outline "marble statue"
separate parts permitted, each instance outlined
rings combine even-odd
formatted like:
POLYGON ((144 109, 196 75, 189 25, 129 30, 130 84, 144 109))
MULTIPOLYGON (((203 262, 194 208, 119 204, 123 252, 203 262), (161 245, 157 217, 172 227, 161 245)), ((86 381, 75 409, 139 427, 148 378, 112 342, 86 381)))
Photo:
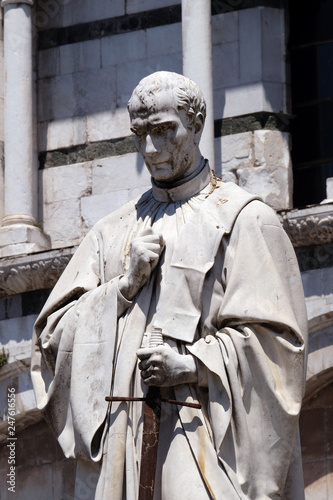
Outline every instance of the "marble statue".
POLYGON ((77 458, 76 499, 80 498, 79 488, 85 488, 85 499, 134 500, 138 498, 143 436, 145 397, 155 389, 162 400, 153 496, 154 500, 259 499, 304 499, 298 427, 298 420, 304 388, 307 325, 303 293, 297 262, 291 244, 272 209, 233 183, 225 183, 215 176, 200 152, 199 143, 205 120, 205 103, 202 93, 194 82, 176 73, 158 72, 143 79, 134 90, 127 107, 136 144, 151 175, 152 189, 99 221, 85 238, 52 292, 35 325, 32 360, 32 377, 38 406, 53 430, 66 456, 77 458), (157 331, 162 334, 159 342, 151 344, 150 336, 157 331), (105 395, 115 399, 105 402, 105 395))

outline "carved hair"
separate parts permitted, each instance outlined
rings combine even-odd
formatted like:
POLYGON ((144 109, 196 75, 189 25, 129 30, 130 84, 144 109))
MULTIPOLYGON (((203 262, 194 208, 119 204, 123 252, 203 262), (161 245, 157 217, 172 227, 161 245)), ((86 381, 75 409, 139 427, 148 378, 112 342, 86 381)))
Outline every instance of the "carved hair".
POLYGON ((137 97, 143 104, 145 100, 145 96, 155 94, 161 91, 170 91, 174 92, 178 105, 178 109, 184 109, 188 117, 189 124, 192 125, 194 122, 196 117, 200 112, 205 122, 206 112, 206 104, 202 93, 198 85, 188 78, 174 72, 160 71, 152 74, 142 79, 134 90, 128 104, 128 109, 131 114, 132 102, 133 97, 137 97))

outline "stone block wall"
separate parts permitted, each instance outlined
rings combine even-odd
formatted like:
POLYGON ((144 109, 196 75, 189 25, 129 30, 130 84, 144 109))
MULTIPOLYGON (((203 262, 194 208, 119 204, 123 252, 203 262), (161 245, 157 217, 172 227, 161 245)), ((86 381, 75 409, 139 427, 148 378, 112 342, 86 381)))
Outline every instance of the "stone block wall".
MULTIPOLYGON (((129 123, 126 108, 127 101, 134 87, 142 77, 156 70, 182 71, 182 61, 181 22, 107 36, 101 34, 99 38, 47 48, 51 41, 44 37, 44 47, 38 52, 39 149, 43 151, 85 143, 129 135, 129 123)), ((281 113, 286 111, 285 95, 284 24, 284 12, 280 9, 260 7, 212 16, 212 27, 215 104, 214 118, 219 119, 263 111, 281 113)))
POLYGON ((42 172, 43 186, 43 230, 51 236, 53 249, 79 244, 82 238, 94 223, 114 210, 140 195, 150 187, 150 177, 142 161, 135 152, 119 156, 103 158, 76 164, 47 168, 42 172))
POLYGON ((286 80, 285 59, 285 37, 284 10, 265 7, 257 7, 213 16, 212 30, 213 50, 214 82, 214 96, 215 118, 237 116, 260 111, 264 111, 281 113, 286 112, 285 84, 286 80))
POLYGON ((265 202, 277 210, 292 205, 292 175, 289 151, 289 134, 280 131, 266 130, 258 130, 254 131, 223 136, 221 140, 215 139, 216 159, 215 170, 226 181, 234 182, 250 192, 259 194, 265 202))
MULTIPOLYGON (((149 178, 136 151, 129 129, 129 120, 126 106, 131 92, 141 78, 156 70, 182 71, 182 49, 180 11, 180 2, 162 1, 157 3, 129 1, 97 2, 93 9, 88 1, 75 2, 54 0, 54 16, 49 15, 46 23, 46 0, 40 3, 36 14, 45 20, 39 39, 38 62, 38 146, 40 153, 40 220, 46 234, 50 235, 53 248, 76 245, 95 221, 144 191, 149 185, 149 178), (115 24, 110 29, 109 16, 115 24)), ((266 6, 212 15, 213 66, 216 134, 216 173, 259 195, 276 209, 291 207, 291 189, 288 132, 286 123, 282 122, 275 126, 259 123, 257 119, 258 112, 266 116, 285 113, 284 11, 266 6), (243 118, 242 126, 232 126, 236 118, 243 118), (279 145, 279 153, 272 151, 277 140, 279 145)))
POLYGON ((163 69, 181 72, 181 24, 177 23, 165 26, 115 35, 98 39, 64 45, 39 51, 39 67, 38 92, 39 150, 44 151, 129 135, 129 121, 126 106, 133 89, 140 79, 156 70, 163 69), (161 44, 161 38, 169 41, 166 45, 161 44))

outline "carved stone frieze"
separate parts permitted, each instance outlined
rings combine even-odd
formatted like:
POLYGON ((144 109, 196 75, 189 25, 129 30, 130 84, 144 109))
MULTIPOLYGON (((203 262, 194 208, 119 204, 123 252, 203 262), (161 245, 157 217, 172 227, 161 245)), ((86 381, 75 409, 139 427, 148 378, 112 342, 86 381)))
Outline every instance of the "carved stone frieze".
POLYGON ((57 250, 8 259, 1 259, 0 266, 0 297, 41 289, 49 289, 53 287, 68 263, 74 252, 75 248, 67 248, 63 250, 57 250))
POLYGON ((289 236, 294 247, 299 247, 324 244, 333 243, 333 204, 321 205, 300 210, 294 210, 286 212, 281 212, 280 216, 281 216, 283 227, 289 236))

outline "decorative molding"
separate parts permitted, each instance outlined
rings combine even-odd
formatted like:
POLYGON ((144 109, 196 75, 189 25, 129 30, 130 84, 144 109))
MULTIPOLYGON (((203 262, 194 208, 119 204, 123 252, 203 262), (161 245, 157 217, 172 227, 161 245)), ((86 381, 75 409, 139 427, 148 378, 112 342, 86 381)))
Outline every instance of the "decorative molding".
POLYGON ((0 273, 0 297, 12 295, 40 289, 51 289, 57 281, 74 253, 75 248, 72 247, 61 250, 55 250, 21 257, 2 259, 0 261, 1 268, 0 273))
POLYGON ((328 204, 311 207, 304 209, 280 212, 283 226, 289 236, 294 247, 303 247, 307 246, 328 244, 333 243, 333 203, 328 203, 328 204))
MULTIPOLYGON (((41 229, 33 225, 20 223, 6 225, 9 220, 19 222, 20 218, 20 215, 15 215, 11 216, 5 216, 3 219, 3 225, 0 229, 0 258, 9 258, 13 256, 26 255, 33 254, 39 252, 47 251, 51 245, 51 241, 49 236, 43 233, 41 229)), ((20 196, 20 193, 15 192, 13 196, 20 196)))
POLYGON ((288 233, 294 245, 298 247, 301 246, 305 246, 331 242, 333 239, 333 215, 329 215, 322 217, 312 215, 305 218, 299 218, 295 220, 288 220, 288 233))
POLYGON ((7 215, 2 218, 2 226, 9 226, 15 224, 23 224, 31 226, 35 226, 36 222, 35 218, 31 215, 25 214, 10 214, 12 215, 7 215))

